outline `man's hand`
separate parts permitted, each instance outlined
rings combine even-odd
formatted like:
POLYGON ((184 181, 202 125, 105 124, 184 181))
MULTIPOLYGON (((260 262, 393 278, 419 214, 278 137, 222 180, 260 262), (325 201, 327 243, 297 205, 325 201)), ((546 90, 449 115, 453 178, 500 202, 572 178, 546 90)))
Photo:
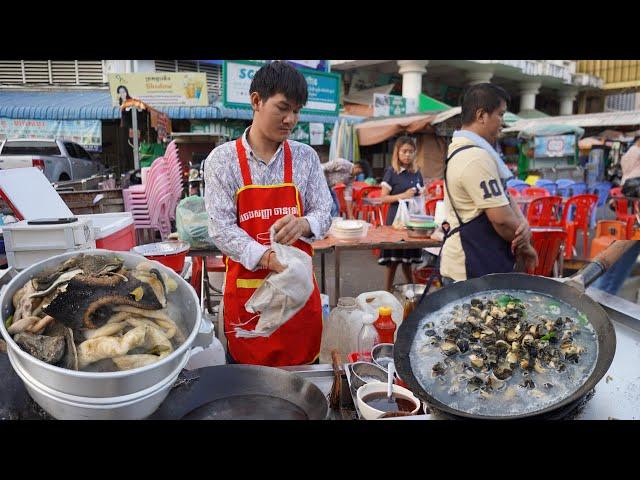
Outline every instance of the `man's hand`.
POLYGON ((292 214, 289 214, 275 222, 274 226, 276 234, 275 239, 276 242, 287 245, 291 245, 301 237, 307 237, 311 235, 311 231, 309 223, 304 217, 297 217, 292 214))
POLYGON ((525 264, 526 270, 531 270, 535 269, 538 265, 538 256, 536 250, 529 244, 520 249, 516 251, 516 256, 522 258, 525 264))
POLYGON ((526 220, 519 224, 519 225, 515 232, 515 236, 511 244, 512 253, 515 253, 517 251, 526 247, 526 245, 530 245, 531 231, 528 223, 526 220))
POLYGON ((259 262, 259 265, 277 273, 280 273, 285 270, 287 266, 280 263, 277 259, 274 251, 270 249, 264 253, 259 262))

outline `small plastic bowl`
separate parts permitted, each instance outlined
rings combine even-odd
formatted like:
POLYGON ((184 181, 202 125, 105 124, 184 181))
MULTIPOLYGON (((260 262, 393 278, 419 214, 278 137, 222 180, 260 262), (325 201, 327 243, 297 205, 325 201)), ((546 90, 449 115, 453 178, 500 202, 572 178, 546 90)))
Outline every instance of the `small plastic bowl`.
POLYGON ((184 268, 185 258, 190 248, 190 244, 184 241, 166 241, 142 245, 134 247, 131 251, 143 256, 149 260, 158 262, 180 274, 184 268))
MULTIPOLYGON (((374 393, 387 393, 387 383, 379 382, 372 382, 364 385, 357 390, 357 402, 358 408, 362 417, 367 420, 374 420, 379 418, 388 412, 386 412, 376 409, 370 406, 363 401, 363 398, 367 395, 374 393)), ((418 413, 422 405, 419 399, 413 395, 411 391, 395 384, 392 384, 392 393, 396 396, 407 400, 413 403, 416 407, 410 412, 413 416, 418 413)))

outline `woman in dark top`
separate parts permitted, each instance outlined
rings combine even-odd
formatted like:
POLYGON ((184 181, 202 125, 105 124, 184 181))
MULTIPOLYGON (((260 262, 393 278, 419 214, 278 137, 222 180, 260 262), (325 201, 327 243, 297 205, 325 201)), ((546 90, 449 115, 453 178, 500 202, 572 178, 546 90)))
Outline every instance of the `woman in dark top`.
MULTIPOLYGON (((385 224, 391 226, 398 210, 398 199, 410 199, 424 191, 424 183, 422 175, 416 166, 416 155, 417 151, 415 143, 411 137, 402 136, 395 142, 392 158, 392 165, 386 170, 382 183, 381 202, 390 204, 385 224)), ((418 249, 395 249, 391 250, 383 250, 377 263, 387 266, 385 278, 385 289, 391 292, 397 267, 401 262, 403 271, 408 283, 413 283, 411 267, 411 263, 420 263, 422 258, 422 251, 418 249)))

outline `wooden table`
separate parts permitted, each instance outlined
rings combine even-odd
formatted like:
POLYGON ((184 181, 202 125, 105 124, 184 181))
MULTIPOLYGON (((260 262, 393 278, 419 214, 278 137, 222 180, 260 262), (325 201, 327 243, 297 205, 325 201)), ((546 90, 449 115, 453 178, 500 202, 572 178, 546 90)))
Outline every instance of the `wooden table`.
POLYGON ((380 226, 376 227, 371 227, 365 237, 359 239, 349 240, 342 240, 334 238, 330 235, 325 239, 317 241, 312 244, 315 251, 321 254, 321 283, 320 288, 322 293, 326 293, 325 272, 325 260, 324 255, 332 251, 334 252, 335 299, 334 306, 340 297, 340 260, 342 251, 355 250, 396 249, 419 249, 427 247, 437 247, 442 245, 440 241, 427 238, 412 238, 408 236, 407 230, 397 230, 390 226, 380 226))

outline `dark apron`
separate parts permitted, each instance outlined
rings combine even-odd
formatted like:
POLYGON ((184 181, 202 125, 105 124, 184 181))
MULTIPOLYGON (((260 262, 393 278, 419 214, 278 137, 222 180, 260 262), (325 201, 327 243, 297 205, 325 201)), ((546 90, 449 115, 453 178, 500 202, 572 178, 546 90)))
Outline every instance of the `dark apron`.
MULTIPOLYGON (((449 195, 449 197, 453 209, 460 225, 454 229, 445 230, 444 240, 436 262, 436 270, 427 281, 425 289, 419 301, 420 304, 428 292, 439 271, 441 260, 442 250, 448 238, 457 233, 460 235, 465 258, 465 266, 468 280, 492 273, 506 273, 513 272, 515 265, 515 258, 511 251, 511 244, 500 237, 484 212, 467 223, 463 223, 449 195)), ((482 148, 475 145, 466 145, 456 150, 446 158, 444 176, 445 192, 448 192, 447 181, 447 169, 449 161, 458 153, 469 148, 482 148)))
MULTIPOLYGON (((487 215, 483 212, 471 221, 464 223, 458 213, 449 194, 451 205, 460 225, 446 233, 445 240, 457 233, 460 235, 463 250, 465 254, 465 263, 467 279, 477 278, 492 273, 506 273, 513 272, 515 264, 515 258, 511 250, 511 243, 505 240, 496 232, 487 215)), ((445 191, 448 192, 447 179, 447 169, 449 161, 458 153, 469 148, 481 148, 474 145, 466 145, 456 150, 446 158, 444 174, 445 191)))

